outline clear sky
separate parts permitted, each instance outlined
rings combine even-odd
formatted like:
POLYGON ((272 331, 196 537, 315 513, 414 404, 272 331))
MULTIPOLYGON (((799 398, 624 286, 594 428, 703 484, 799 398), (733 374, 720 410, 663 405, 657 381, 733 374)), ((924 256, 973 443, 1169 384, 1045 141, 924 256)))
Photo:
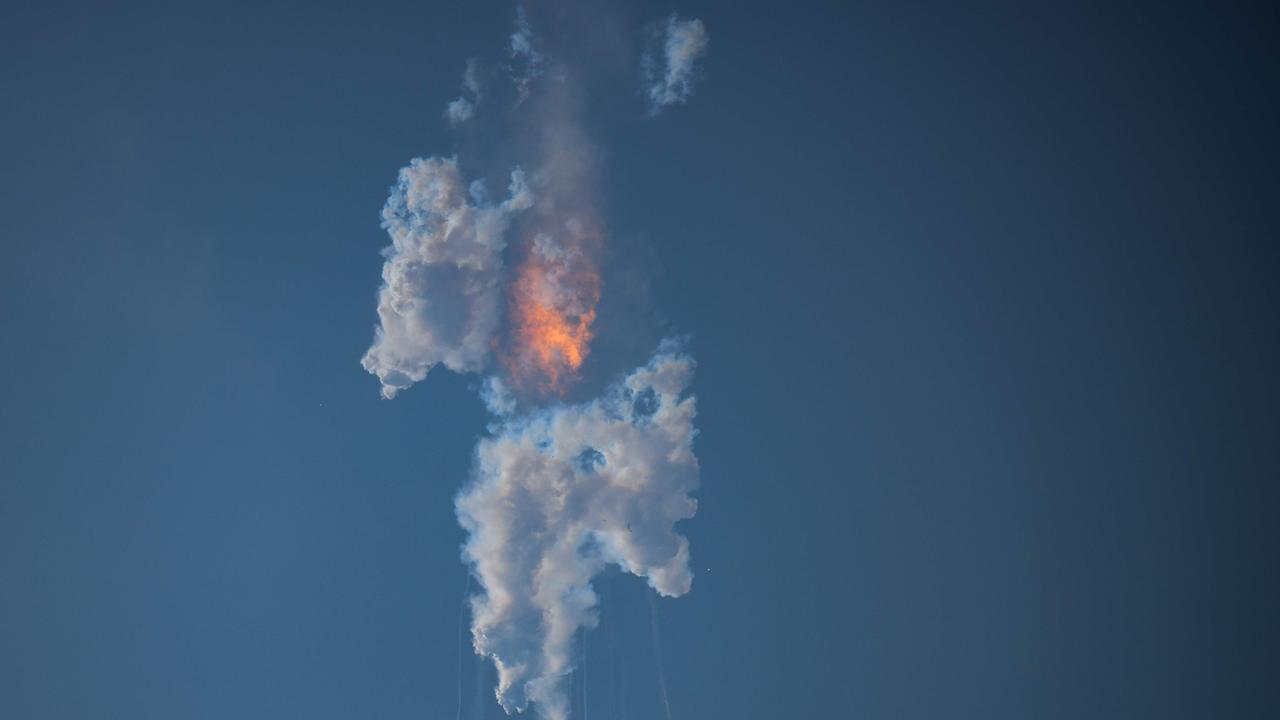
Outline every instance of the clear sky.
MULTIPOLYGON (((600 372, 643 363, 661 333, 688 333, 697 360, 699 513, 679 527, 690 540, 696 579, 688 596, 656 602, 667 692, 673 718, 1264 718, 1277 707, 1277 390, 1278 74, 1273 10, 1217 3, 885 3, 683 1, 677 4, 606 3, 619 28, 636 28, 675 12, 703 21, 712 40, 691 100, 650 119, 637 87, 602 95, 586 116, 603 152, 600 192, 613 244, 602 306, 641 323, 599 347, 600 372)), ((453 503, 488 420, 473 377, 437 370, 389 403, 359 363, 373 336, 387 190, 410 157, 452 154, 456 145, 442 116, 469 56, 501 57, 515 6, 492 0, 433 2, 50 2, 7 7, 0 28, 0 718, 455 718, 501 717, 469 654, 458 672, 459 613, 465 579, 453 503)), ((571 679, 574 717, 663 718, 649 603, 640 580, 614 572, 602 579, 603 624, 587 637, 587 680, 571 679)))

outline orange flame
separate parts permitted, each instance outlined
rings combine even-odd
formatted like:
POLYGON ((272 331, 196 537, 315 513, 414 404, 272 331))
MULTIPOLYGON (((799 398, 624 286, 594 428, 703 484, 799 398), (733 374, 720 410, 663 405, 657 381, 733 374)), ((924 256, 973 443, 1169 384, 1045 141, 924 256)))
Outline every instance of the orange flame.
POLYGON ((543 236, 535 243, 532 251, 518 269, 516 278, 509 290, 510 316, 513 331, 511 352, 505 361, 514 379, 521 383, 533 382, 542 391, 560 394, 577 378, 579 369, 589 354, 600 291, 600 277, 593 266, 581 252, 560 249, 543 236))

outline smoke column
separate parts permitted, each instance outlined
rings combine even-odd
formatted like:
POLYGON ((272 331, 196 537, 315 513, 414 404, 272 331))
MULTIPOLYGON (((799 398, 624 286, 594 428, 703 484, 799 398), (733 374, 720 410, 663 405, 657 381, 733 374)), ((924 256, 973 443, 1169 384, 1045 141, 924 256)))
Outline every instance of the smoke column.
MULTIPOLYGON (((494 418, 475 450, 471 477, 455 498, 456 515, 467 536, 461 555, 469 568, 460 625, 470 607, 473 649, 497 669, 495 697, 507 714, 533 708, 546 720, 566 720, 570 706, 567 680, 582 661, 583 717, 587 711, 586 633, 600 622, 593 580, 610 565, 641 578, 662 597, 678 597, 691 589, 689 544, 675 526, 695 514, 698 465, 693 449, 696 400, 689 392, 695 364, 682 339, 669 339, 629 373, 597 366, 595 378, 615 377, 594 399, 567 401, 591 367, 592 343, 598 335, 608 233, 598 194, 601 154, 583 119, 589 92, 583 77, 602 72, 582 48, 615 47, 584 19, 601 16, 596 6, 549 2, 518 8, 500 60, 467 60, 460 93, 440 114, 465 148, 484 150, 414 159, 400 171, 381 215, 392 244, 385 250, 373 342, 361 364, 380 380, 382 397, 391 399, 425 378, 434 367, 482 375, 480 396, 494 418), (576 659, 572 644, 581 632, 581 657, 576 659), (473 575, 480 592, 471 595, 473 575)), ((641 77, 646 84, 631 89, 638 116, 689 101, 698 76, 696 63, 709 43, 702 22, 671 17, 634 35, 651 49, 632 58, 629 68, 602 63, 619 77, 641 77)), ((651 620, 666 715, 670 718, 654 613, 651 620)), ((462 657, 459 649, 457 716, 462 717, 462 657)))

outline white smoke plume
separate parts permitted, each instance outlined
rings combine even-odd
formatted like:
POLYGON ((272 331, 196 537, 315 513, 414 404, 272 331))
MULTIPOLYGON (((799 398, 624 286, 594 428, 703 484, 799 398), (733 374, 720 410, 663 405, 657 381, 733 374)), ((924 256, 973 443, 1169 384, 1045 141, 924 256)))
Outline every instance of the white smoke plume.
POLYGON ((646 92, 651 115, 658 115, 665 107, 686 102, 692 94, 694 83, 697 77, 696 62, 706 50, 709 38, 702 22, 697 19, 683 20, 673 13, 666 21, 657 37, 656 47, 651 47, 642 58, 642 67, 647 83, 646 92))
POLYGON ((595 627, 597 598, 591 580, 610 564, 641 577, 662 596, 679 596, 689 591, 692 581, 687 540, 675 530, 675 523, 693 517, 697 503, 689 495, 698 486, 698 464, 693 452, 695 400, 685 395, 695 364, 676 342, 667 341, 648 364, 636 370, 597 400, 581 405, 551 407, 501 424, 477 448, 473 481, 455 500, 459 521, 470 535, 463 550, 484 590, 473 602, 473 638, 477 652, 492 657, 498 672, 497 700, 507 712, 522 711, 532 701, 542 717, 554 720, 568 718, 569 704, 565 684, 573 665, 573 638, 580 629, 595 627))
POLYGON ((384 252, 383 285, 379 293, 378 313, 380 320, 373 344, 361 361, 366 370, 378 376, 386 399, 423 378, 438 363, 458 373, 483 371, 500 318, 502 291, 500 284, 506 233, 512 214, 530 207, 533 201, 520 169, 512 171, 508 199, 493 205, 486 200, 482 184, 466 184, 455 158, 416 159, 402 169, 383 210, 383 224, 393 242, 384 252))
POLYGON ((467 600, 469 596, 472 576, 468 570, 466 576, 459 613, 457 677, 457 707, 456 720, 462 720, 462 686, 463 680, 462 676, 463 660, 463 632, 467 600))

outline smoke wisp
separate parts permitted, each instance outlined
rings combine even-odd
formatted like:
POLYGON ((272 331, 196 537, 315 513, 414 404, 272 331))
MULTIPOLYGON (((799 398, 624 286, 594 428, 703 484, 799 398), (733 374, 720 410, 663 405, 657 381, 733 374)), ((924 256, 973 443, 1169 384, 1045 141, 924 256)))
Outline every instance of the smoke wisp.
POLYGON ((684 20, 672 13, 655 36, 655 40, 642 59, 642 67, 647 83, 646 91, 650 115, 657 115, 669 106, 686 102, 692 95, 694 82, 697 78, 696 63, 706 50, 709 38, 702 22, 698 19, 684 20))

